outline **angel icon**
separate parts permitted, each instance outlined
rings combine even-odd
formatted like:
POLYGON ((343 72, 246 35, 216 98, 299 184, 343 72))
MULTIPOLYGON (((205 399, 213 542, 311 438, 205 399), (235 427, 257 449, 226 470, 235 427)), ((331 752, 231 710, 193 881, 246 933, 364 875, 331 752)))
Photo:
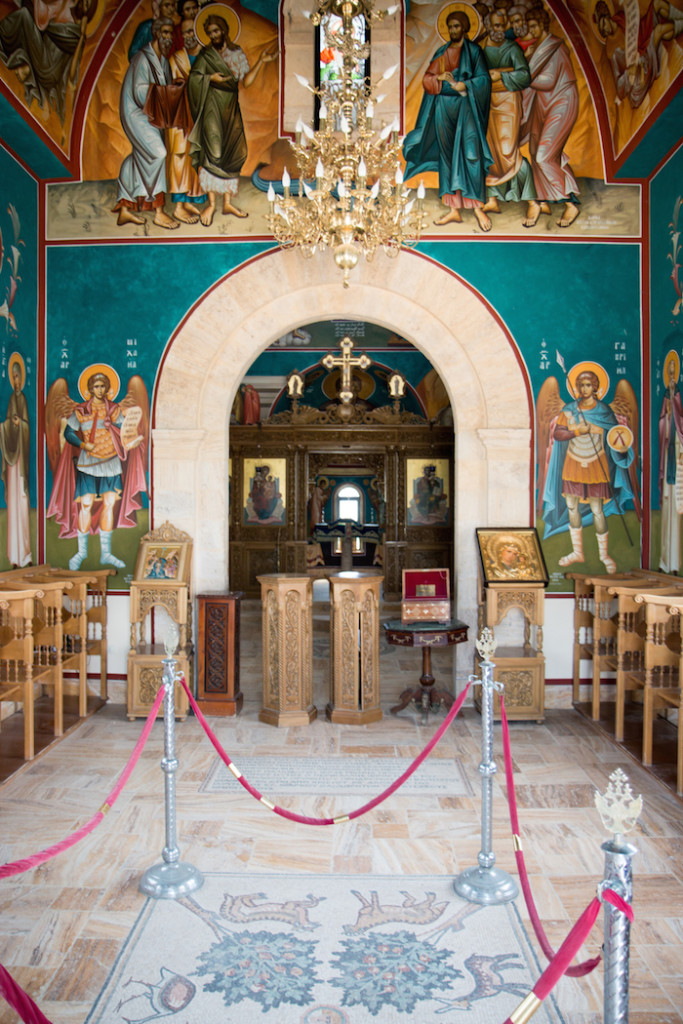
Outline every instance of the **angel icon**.
POLYGON ((126 564, 110 551, 113 528, 136 527, 135 512, 141 508, 140 495, 147 492, 145 465, 149 418, 149 399, 142 377, 131 376, 126 397, 115 403, 120 385, 119 375, 109 366, 100 363, 84 369, 79 378, 79 391, 84 401, 80 405, 70 398, 66 381, 61 377, 50 386, 46 403, 46 436, 49 459, 53 477, 53 487, 46 515, 55 518, 60 527, 60 538, 78 537, 78 551, 69 561, 70 570, 78 570, 88 554, 88 535, 100 532, 100 563, 123 569, 126 564))
MULTIPOLYGON (((549 377, 542 385, 537 402, 538 463, 539 467, 538 510, 545 522, 544 539, 568 528, 572 544, 572 551, 558 560, 561 567, 584 562, 583 528, 592 518, 596 533, 599 557, 608 573, 616 573, 616 561, 609 555, 607 516, 614 514, 622 514, 627 504, 634 504, 640 514, 635 456, 638 407, 633 387, 624 378, 618 382, 614 399, 610 405, 602 400, 609 388, 609 377, 602 365, 592 362, 583 362, 575 365, 565 376, 572 401, 563 405, 557 378, 549 377)), ((558 361, 564 371, 564 364, 558 352, 558 361)))

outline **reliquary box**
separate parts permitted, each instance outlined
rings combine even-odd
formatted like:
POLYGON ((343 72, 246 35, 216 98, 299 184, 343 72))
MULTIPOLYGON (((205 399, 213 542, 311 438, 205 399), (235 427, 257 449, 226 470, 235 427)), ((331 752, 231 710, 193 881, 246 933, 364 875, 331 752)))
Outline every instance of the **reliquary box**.
POLYGON ((401 619, 403 624, 426 622, 435 622, 444 623, 451 620, 450 584, 450 574, 448 569, 403 569, 401 619))

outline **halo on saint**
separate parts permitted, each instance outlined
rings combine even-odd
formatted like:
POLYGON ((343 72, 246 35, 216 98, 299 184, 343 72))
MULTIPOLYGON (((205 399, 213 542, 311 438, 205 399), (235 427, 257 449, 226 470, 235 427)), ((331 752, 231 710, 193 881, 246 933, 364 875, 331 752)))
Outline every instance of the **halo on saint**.
POLYGON ((211 40, 204 26, 208 15, 214 15, 222 17, 228 24, 229 38, 232 43, 236 42, 241 32, 241 24, 239 16, 231 7, 222 3, 212 3, 200 9, 195 19, 195 34, 204 46, 211 46, 211 40))
POLYGON ((320 476, 317 481, 318 485, 324 489, 328 488, 330 482, 328 476, 320 476))
POLYGON ((15 366, 18 366, 21 377, 21 391, 24 388, 26 379, 26 372, 25 363, 23 357, 20 353, 15 351, 11 355, 8 361, 8 367, 7 371, 9 380, 13 387, 13 371, 15 366))
POLYGON ((110 387, 106 397, 113 402, 118 394, 120 389, 120 378, 117 372, 109 364, 92 364, 81 372, 78 382, 78 389, 80 394, 84 401, 88 401, 92 395, 88 389, 88 380, 97 374, 103 374, 110 380, 110 387))
POLYGON ((610 383, 609 375, 602 365, 592 361, 584 361, 574 365, 569 371, 567 375, 570 395, 574 399, 578 398, 577 378, 583 372, 588 371, 592 372, 598 377, 599 383, 597 394, 597 398, 602 399, 609 389, 610 383))
POLYGON ((91 0, 91 1, 95 7, 94 15, 87 21, 85 32, 86 37, 92 36, 98 28, 103 16, 107 2, 107 0, 91 0))
POLYGON ((476 38, 480 31, 482 26, 482 20, 477 10, 468 3, 462 2, 452 2, 445 5, 440 11, 437 17, 436 28, 438 33, 444 41, 450 42, 450 36, 447 25, 447 20, 450 14, 457 11, 465 14, 470 22, 470 28, 467 34, 470 39, 476 38))
POLYGON ((663 377, 665 388, 668 389, 669 385, 669 368, 672 361, 674 365, 673 368, 674 382, 677 383, 680 376, 680 358, 678 353, 672 349, 666 355, 663 366, 663 377))

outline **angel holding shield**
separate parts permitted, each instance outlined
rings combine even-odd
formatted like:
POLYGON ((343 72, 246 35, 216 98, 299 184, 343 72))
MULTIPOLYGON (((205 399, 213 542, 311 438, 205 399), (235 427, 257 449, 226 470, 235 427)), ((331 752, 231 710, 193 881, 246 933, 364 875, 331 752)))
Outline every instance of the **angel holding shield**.
POLYGON ((89 534, 100 533, 100 563, 123 569, 126 564, 111 552, 113 528, 136 526, 135 513, 141 506, 139 496, 147 491, 144 457, 149 419, 149 403, 145 384, 138 375, 131 378, 126 397, 119 403, 113 402, 118 391, 119 377, 109 366, 89 367, 81 376, 79 386, 85 401, 77 405, 69 396, 66 381, 62 378, 54 382, 49 391, 46 404, 46 433, 54 484, 46 516, 54 516, 60 527, 60 538, 78 537, 78 551, 69 561, 69 569, 78 570, 87 555, 89 534))
MULTIPOLYGON (((607 372, 598 363, 587 362, 576 365, 565 375, 572 400, 563 406, 556 377, 550 377, 543 383, 537 403, 539 458, 539 509, 545 522, 544 539, 568 528, 573 550, 558 560, 561 567, 584 562, 583 527, 592 518, 595 527, 599 557, 608 573, 615 573, 617 567, 608 550, 608 516, 615 513, 621 514, 627 502, 633 501, 639 513, 635 468, 635 434, 638 422, 637 402, 631 385, 623 379, 618 383, 614 400, 610 405, 601 400, 610 386, 607 372)), ((564 368, 558 353, 558 362, 564 368)))

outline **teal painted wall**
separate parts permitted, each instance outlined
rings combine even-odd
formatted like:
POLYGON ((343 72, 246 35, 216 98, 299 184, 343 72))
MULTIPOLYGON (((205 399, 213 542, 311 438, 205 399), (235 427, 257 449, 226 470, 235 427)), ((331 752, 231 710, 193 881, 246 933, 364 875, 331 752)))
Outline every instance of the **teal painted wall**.
MULTIPOLYGON (((615 243, 455 241, 423 243, 421 251, 448 268, 480 294, 505 324, 517 347, 530 382, 534 405, 542 383, 550 376, 557 377, 563 402, 568 396, 555 358, 558 349, 568 368, 586 359, 600 362, 611 378, 606 400, 612 401, 618 379, 627 378, 638 398, 641 394, 641 351, 639 295, 641 249, 638 244, 615 243)), ((71 398, 78 400, 78 377, 87 366, 105 361, 121 375, 121 398, 132 374, 140 374, 152 399, 160 359, 170 336, 189 309, 211 286, 244 261, 269 248, 265 243, 232 243, 61 245, 47 248, 47 387, 59 376, 66 380, 71 398)), ((634 542, 620 553, 620 565, 640 563, 639 528, 636 520, 634 542)), ((75 541, 63 542, 55 550, 48 523, 48 555, 60 552, 63 561, 67 543, 75 549, 75 541)), ((306 360, 305 351, 282 353, 284 360, 306 360)), ((550 565, 563 553, 561 545, 546 552, 550 565)), ((132 567, 124 551, 128 565, 118 581, 121 585, 132 567)), ((51 495, 52 479, 48 466, 46 496, 51 495)))
MULTIPOLYGON (((0 414, 9 439, 10 426, 7 416, 12 387, 8 372, 12 354, 19 353, 26 371, 23 391, 28 407, 31 452, 29 470, 30 542, 33 559, 37 553, 35 513, 37 490, 36 475, 37 393, 38 281, 38 235, 37 231, 38 197, 38 184, 7 151, 0 147, 0 231, 2 238, 2 258, 0 265, 0 414)), ((0 570, 8 569, 12 563, 7 548, 7 513, 6 490, 3 485, 0 489, 0 570)), ((9 440, 11 450, 17 450, 9 440)))

